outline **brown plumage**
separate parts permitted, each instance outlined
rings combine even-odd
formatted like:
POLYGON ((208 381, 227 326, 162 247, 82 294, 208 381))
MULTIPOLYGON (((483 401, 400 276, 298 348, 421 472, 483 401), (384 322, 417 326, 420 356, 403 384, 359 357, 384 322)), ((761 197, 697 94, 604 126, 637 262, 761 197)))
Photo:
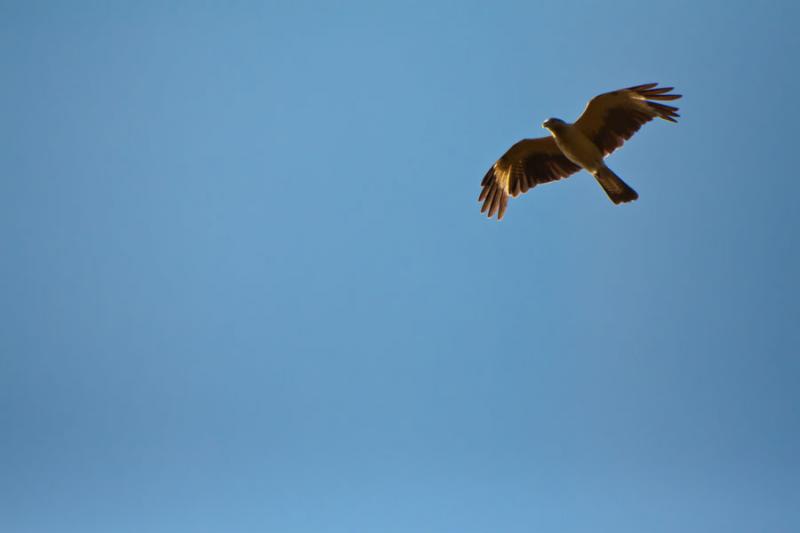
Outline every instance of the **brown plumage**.
POLYGON ((658 87, 655 82, 610 92, 594 97, 574 124, 568 124, 558 119, 548 119, 542 126, 551 131, 551 136, 533 139, 525 139, 512 146, 489 170, 483 179, 479 202, 483 202, 480 212, 502 219, 507 207, 509 196, 515 197, 540 184, 564 178, 584 168, 594 176, 614 203, 628 202, 637 199, 639 195, 604 164, 603 158, 619 147, 646 123, 656 118, 676 122, 678 108, 658 102, 679 99, 681 95, 669 94, 673 87, 658 87))
POLYGON ((501 220, 506 210, 509 195, 515 197, 539 184, 551 182, 568 176, 580 170, 579 166, 567 159, 557 146, 552 137, 535 139, 525 139, 515 144, 486 173, 481 184, 483 188, 479 197, 479 202, 484 202, 480 212, 486 212, 491 219, 496 213, 501 220))
POLYGON ((682 95, 666 94, 674 87, 655 88, 658 83, 651 83, 605 93, 595 97, 589 102, 581 115, 574 125, 581 129, 602 151, 604 155, 608 155, 618 148, 646 123, 657 117, 672 122, 677 122, 679 108, 659 103, 652 100, 668 101, 679 99, 682 95))

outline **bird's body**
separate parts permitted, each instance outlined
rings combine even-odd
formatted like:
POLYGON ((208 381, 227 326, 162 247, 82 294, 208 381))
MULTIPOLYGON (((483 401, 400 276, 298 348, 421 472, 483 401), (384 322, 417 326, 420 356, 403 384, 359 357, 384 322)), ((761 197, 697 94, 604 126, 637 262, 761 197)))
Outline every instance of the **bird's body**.
POLYGON ((639 195, 605 165, 604 158, 620 146, 645 123, 657 117, 676 123, 677 108, 656 102, 653 100, 675 100, 681 95, 666 94, 673 88, 659 88, 653 83, 605 93, 593 98, 577 121, 573 125, 552 117, 541 125, 551 133, 550 137, 522 140, 511 147, 489 170, 483 180, 479 201, 484 202, 481 211, 501 219, 505 213, 509 196, 514 197, 537 185, 567 177, 583 168, 593 175, 615 205, 637 199, 639 195))
POLYGON ((603 155, 597 147, 580 129, 569 123, 560 122, 546 126, 550 131, 553 138, 556 144, 561 151, 570 161, 593 173, 603 165, 603 155))

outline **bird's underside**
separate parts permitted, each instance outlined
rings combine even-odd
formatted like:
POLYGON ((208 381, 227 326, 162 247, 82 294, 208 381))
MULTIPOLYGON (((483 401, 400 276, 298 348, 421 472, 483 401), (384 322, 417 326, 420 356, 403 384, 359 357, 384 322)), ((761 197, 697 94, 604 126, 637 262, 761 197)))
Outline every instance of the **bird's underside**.
POLYGON ((623 203, 637 199, 639 195, 605 165, 603 159, 619 147, 646 123, 656 118, 677 122, 678 108, 658 102, 678 99, 682 95, 668 94, 673 87, 658 87, 655 82, 601 94, 591 100, 575 123, 569 124, 557 119, 548 119, 542 126, 550 131, 550 136, 533 139, 525 139, 513 145, 489 170, 483 179, 479 202, 483 202, 481 209, 489 217, 503 218, 510 197, 515 197, 540 184, 562 179, 583 168, 592 174, 614 203, 623 203))

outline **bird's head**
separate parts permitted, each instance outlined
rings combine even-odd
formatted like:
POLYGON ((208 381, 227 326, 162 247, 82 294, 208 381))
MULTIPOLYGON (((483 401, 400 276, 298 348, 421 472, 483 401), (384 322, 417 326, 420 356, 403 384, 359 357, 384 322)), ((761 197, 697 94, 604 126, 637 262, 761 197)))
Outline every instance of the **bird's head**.
POLYGON ((565 123, 563 120, 556 118, 549 118, 542 123, 542 127, 551 131, 555 129, 565 125, 565 123))

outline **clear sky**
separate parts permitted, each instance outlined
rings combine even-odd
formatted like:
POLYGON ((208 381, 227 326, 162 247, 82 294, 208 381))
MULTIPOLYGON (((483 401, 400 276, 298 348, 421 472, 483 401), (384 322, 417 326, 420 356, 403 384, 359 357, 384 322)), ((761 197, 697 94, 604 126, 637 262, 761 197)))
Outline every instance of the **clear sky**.
POLYGON ((2 2, 0 9, 0 530, 12 533, 203 532, 500 532, 727 533, 800 531, 800 248, 800 182, 797 169, 800 74, 797 2, 161 2, 2 2), (479 180, 497 157, 519 138, 542 136, 545 117, 575 119, 593 94, 653 80, 682 92, 680 124, 650 123, 607 163, 640 193, 639 202, 615 207, 586 172, 513 200, 502 223, 479 215, 479 180))

